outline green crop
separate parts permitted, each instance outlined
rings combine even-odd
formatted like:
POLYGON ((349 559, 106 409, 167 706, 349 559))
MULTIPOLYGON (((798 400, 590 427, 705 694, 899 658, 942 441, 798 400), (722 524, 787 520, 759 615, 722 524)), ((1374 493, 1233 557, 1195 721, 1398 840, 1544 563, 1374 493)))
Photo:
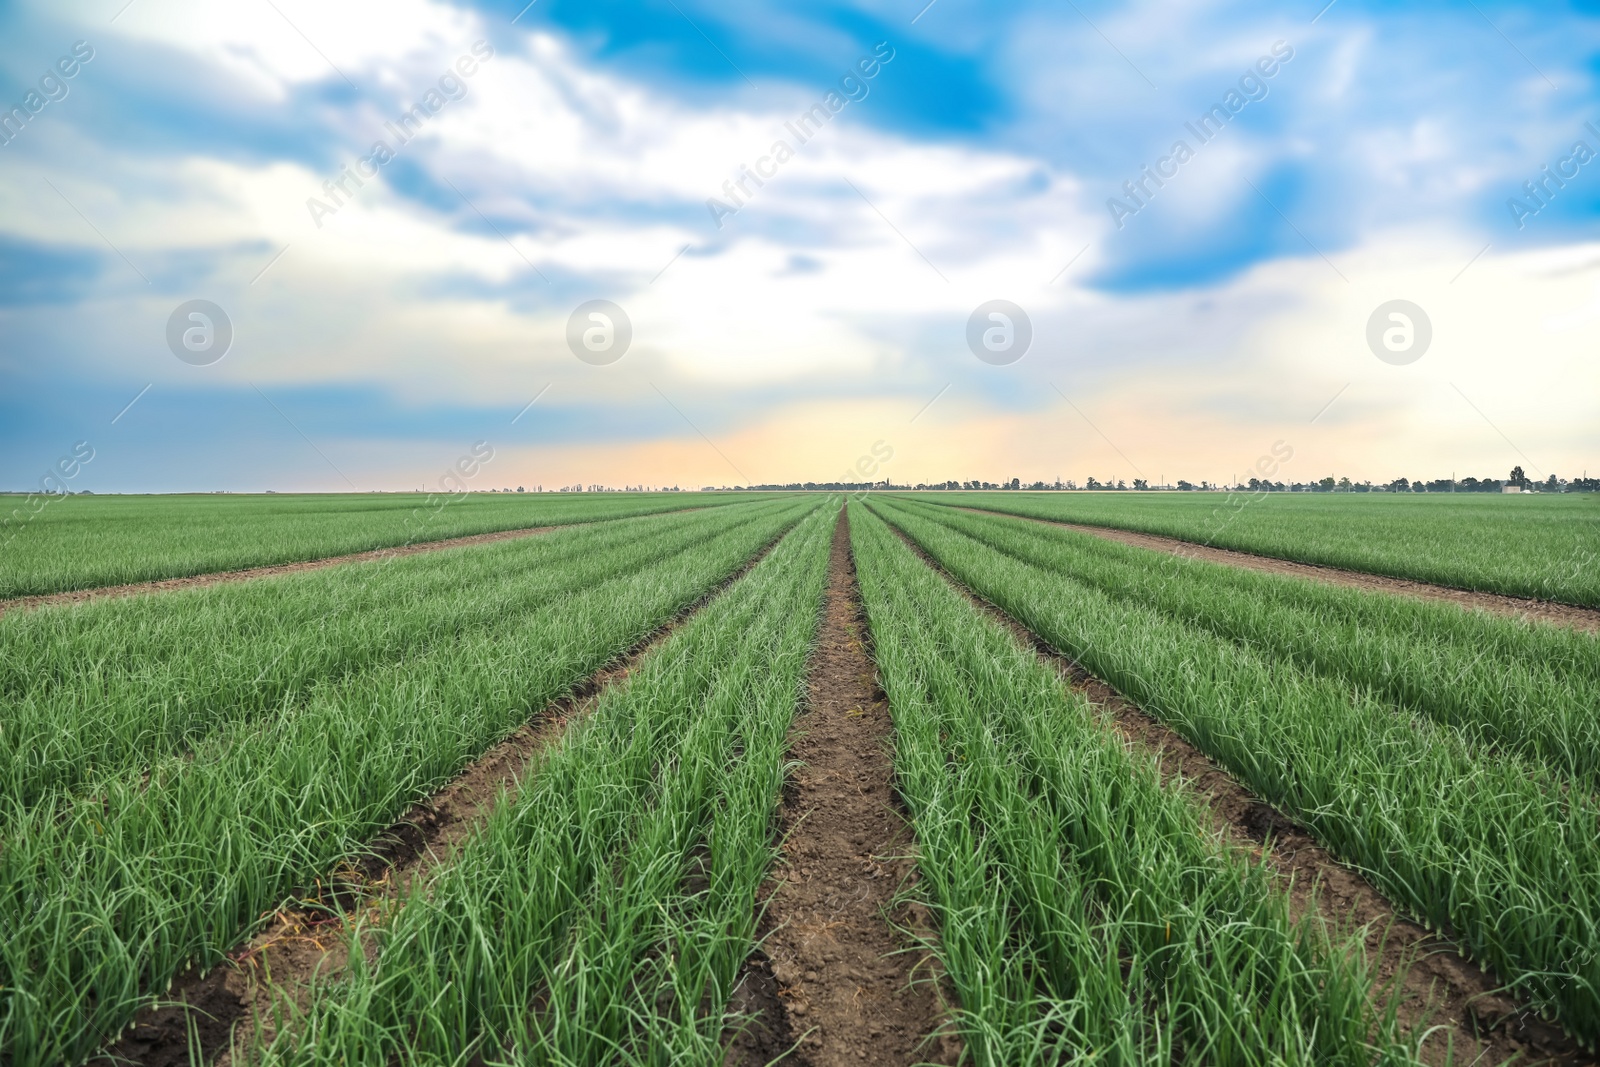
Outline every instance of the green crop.
POLYGON ((938 503, 974 507, 1042 518, 1140 531, 1268 556, 1471 589, 1600 607, 1600 498, 1593 494, 1509 496, 1466 494, 1109 493, 990 493, 934 493, 925 498, 938 503))
POLYGON ((353 970, 343 982, 318 989, 307 1013, 262 1054, 274 1064, 452 1064, 476 1061, 566 1065, 719 1063, 727 1006, 740 965, 753 947, 757 890, 774 856, 771 830, 785 770, 787 734, 814 638, 836 510, 814 510, 766 559, 651 653, 627 679, 602 693, 596 707, 538 766, 514 803, 503 804, 428 885, 415 888, 389 925, 356 933, 353 970), (361 947, 375 940, 376 960, 367 966, 361 947))
POLYGON ((1365 687, 1311 671, 1139 605, 1116 599, 1066 574, 1020 561, 896 503, 873 505, 962 582, 1167 723, 1277 807, 1303 823, 1336 855, 1363 870, 1384 893, 1431 928, 1448 934, 1581 1041, 1593 1043, 1600 1033, 1600 805, 1586 790, 1569 788, 1539 765, 1511 753, 1487 754, 1452 730, 1383 700, 1365 687))
POLYGON ((308 494, 26 498, 11 497, 11 506, 0 505, 0 542, 0 598, 40 594, 306 560, 480 533, 634 516, 750 500, 753 495, 665 494, 403 494, 308 494))
POLYGON ((0 833, 10 818, 56 792, 193 749, 215 732, 295 707, 312 689, 325 689, 404 659, 449 653, 466 636, 506 630, 575 591, 681 553, 741 525, 766 522, 762 506, 741 506, 584 525, 531 539, 462 548, 263 580, 0 615, 0 833))
POLYGON ((354 853, 412 803, 447 781, 471 759, 720 581, 815 506, 805 500, 752 505, 761 521, 741 523, 738 510, 722 511, 729 528, 689 550, 646 562, 624 544, 610 547, 611 573, 498 626, 464 630, 428 650, 305 692, 300 702, 206 735, 191 751, 161 756, 18 811, 6 826, 0 868, 0 1053, 11 1065, 52 1064, 82 1059, 189 965, 209 966, 245 937, 262 915, 354 853))
POLYGON ((1126 749, 1109 721, 997 624, 985 618, 863 509, 852 508, 852 538, 874 646, 896 728, 895 774, 914 818, 920 877, 940 922, 939 954, 961 998, 960 1029, 974 1062, 981 1065, 1077 1062, 1125 1064, 1357 1064, 1414 1062, 1396 1036, 1392 1013, 1379 1010, 1356 943, 1334 940, 1313 918, 1296 923, 1268 868, 1225 846, 1184 792, 1163 787, 1155 761, 1126 749))
POLYGON ((1574 777, 1581 788, 1600 794, 1600 642, 1592 635, 1542 623, 1529 623, 1448 605, 1253 572, 1209 562, 1165 557, 1063 528, 908 503, 913 512, 956 529, 1015 558, 1070 577, 1125 602, 1136 603, 1320 675, 1342 680, 1455 729, 1485 751, 1513 751, 1544 763, 1561 777, 1574 777))

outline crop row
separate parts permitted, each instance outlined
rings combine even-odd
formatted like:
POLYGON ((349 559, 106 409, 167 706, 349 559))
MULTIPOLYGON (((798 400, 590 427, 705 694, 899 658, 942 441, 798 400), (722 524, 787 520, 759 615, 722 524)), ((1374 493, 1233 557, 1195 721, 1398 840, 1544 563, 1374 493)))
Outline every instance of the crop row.
POLYGON ((1375 1013, 1370 980, 1346 945, 1333 945, 1320 925, 1290 920, 1287 896, 1272 885, 1270 870, 1225 847, 1181 793, 1162 786, 1156 764, 1125 749, 1108 720, 997 624, 981 615, 865 509, 852 508, 852 538, 876 655, 896 728, 895 768, 917 834, 920 873, 940 920, 942 959, 961 997, 961 1032, 975 1063, 986 1065, 1066 1062, 1356 1064, 1412 1062, 1389 1019, 1375 1013))
POLYGON ((496 740, 710 589, 813 506, 798 501, 756 506, 761 520, 739 523, 687 550, 644 563, 624 544, 595 557, 608 562, 587 586, 551 600, 502 627, 489 627, 437 642, 427 655, 407 658, 305 692, 300 702, 211 733, 191 750, 161 756, 92 778, 92 787, 19 811, 6 827, 0 875, 0 1052, 15 1065, 70 1063, 91 1051, 190 964, 208 968, 297 887, 311 884, 496 740))
POLYGON ((1477 494, 1412 496, 1233 492, 1219 493, 938 493, 931 498, 940 502, 1053 520, 1128 529, 1274 557, 1477 590, 1600 607, 1600 499, 1591 494, 1527 497, 1485 497, 1477 494))
POLYGON ((218 732, 253 722, 297 705, 314 689, 360 684, 361 676, 403 660, 448 654, 464 640, 492 636, 600 581, 690 551, 712 537, 766 519, 770 504, 595 523, 543 536, 257 581, 0 615, 0 825, 57 792, 191 749, 218 732))
POLYGON ((1049 525, 987 520, 980 516, 907 503, 907 509, 961 531, 1021 561, 1063 573, 1122 602, 1136 604, 1322 676, 1360 686, 1387 701, 1451 727, 1485 751, 1512 751, 1544 764, 1560 777, 1575 777, 1584 788, 1600 793, 1600 645, 1592 635, 1546 624, 1533 624, 1450 605, 1296 580, 1173 556, 1154 558, 1150 552, 1049 525))
POLYGON ((1510 752, 1488 752, 1452 729, 1394 703, 1359 681, 1294 665, 1271 652, 1104 592, 1078 573, 1096 570, 1096 554, 1066 538, 1053 543, 1053 567, 1020 560, 953 527, 995 531, 1017 520, 925 511, 897 501, 873 506, 959 580, 1166 722, 1274 805, 1304 823, 1335 854, 1365 871, 1379 888, 1434 929, 1447 932, 1575 1036, 1592 1044, 1600 1033, 1600 841, 1600 803, 1586 789, 1572 788, 1541 765, 1510 752))
POLYGON ((784 774, 787 731, 798 700, 816 627, 835 508, 815 510, 767 558, 651 653, 625 682, 603 692, 595 709, 543 760, 514 803, 503 804, 432 883, 411 893, 391 923, 354 935, 375 944, 375 961, 354 950, 355 968, 344 982, 318 989, 305 1016, 267 1051, 267 1063, 353 1065, 513 1062, 529 1064, 720 1062, 726 1009, 741 964, 753 946, 757 889, 773 857, 771 828, 784 774))
POLYGON ((682 509, 722 505, 751 498, 692 494, 532 495, 337 494, 245 496, 12 498, 10 521, 0 520, 0 599, 293 562, 475 534, 651 514, 682 509))

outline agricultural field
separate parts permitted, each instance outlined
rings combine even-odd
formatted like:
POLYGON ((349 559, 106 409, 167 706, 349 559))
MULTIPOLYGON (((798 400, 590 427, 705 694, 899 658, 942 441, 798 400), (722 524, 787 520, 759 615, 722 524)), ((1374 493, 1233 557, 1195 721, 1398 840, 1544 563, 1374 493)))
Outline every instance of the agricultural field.
POLYGON ((419 494, 277 494, 267 495, 0 497, 0 576, 0 599, 273 565, 494 532, 583 522, 726 504, 729 497, 692 493, 563 494, 464 494, 457 496, 419 494))
POLYGON ((1592 688, 1600 678, 1600 641, 1555 628, 1473 616, 1453 608, 1378 600, 1364 593, 1341 595, 1308 583, 1246 579, 1214 564, 1157 557, 1064 529, 894 499, 872 507, 960 582, 1166 724, 1284 814, 1304 824, 1329 851, 1361 872, 1401 908, 1436 931, 1449 931, 1518 993, 1591 1047, 1600 1035, 1600 935, 1592 919, 1600 910, 1600 794, 1570 732, 1594 729, 1592 688), (1408 676, 1407 667, 1454 664, 1427 682, 1408 676), (1367 643, 1340 640, 1341 625, 1367 643), (1524 689, 1525 671, 1543 679, 1524 689))
POLYGON ((1085 700, 998 625, 983 618, 866 509, 856 509, 851 521, 863 593, 888 698, 895 712, 897 769, 921 847, 924 884, 941 921, 942 957, 961 998, 960 1029, 977 1063, 1069 1063, 1097 1052, 1118 1062, 1406 1063, 1411 1057, 1374 1006, 1370 977, 1319 928, 1296 923, 1267 870, 1220 846, 1179 792, 1163 788, 1151 762, 1132 756, 1085 700))
POLYGON ((1384 1064, 1591 1062, 1600 1032, 1600 638, 1575 628, 1170 555, 1031 520, 899 494, 719 496, 718 506, 621 517, 592 513, 542 534, 280 575, 13 610, 0 620, 0 1057, 10 1064, 763 1064, 1384 1064))
POLYGON ((78 1061, 93 1051, 186 968, 214 966, 264 914, 326 873, 491 745, 702 596, 818 505, 790 500, 583 525, 538 538, 408 557, 377 575, 333 569, 298 576, 0 616, 7 771, 0 828, 1 1044, 14 1065, 78 1061), (125 656, 121 643, 134 636, 143 646, 125 656))
POLYGON ((1049 520, 1138 531, 1260 555, 1480 591, 1600 608, 1600 494, 1355 494, 1170 492, 1154 493, 1114 492, 942 492, 917 496, 951 506, 974 507, 1049 520))

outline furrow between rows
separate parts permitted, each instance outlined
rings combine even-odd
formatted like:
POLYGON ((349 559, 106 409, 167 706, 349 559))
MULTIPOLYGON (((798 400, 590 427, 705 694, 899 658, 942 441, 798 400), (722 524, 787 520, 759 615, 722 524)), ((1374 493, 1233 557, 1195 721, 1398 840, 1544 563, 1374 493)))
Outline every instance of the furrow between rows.
POLYGON ((790 730, 788 757, 796 763, 780 811, 781 855, 763 890, 762 950, 744 971, 741 997, 754 1022, 734 1038, 729 1064, 746 1067, 765 1064, 796 1048, 788 1062, 816 1067, 857 1064, 864 1049, 883 1067, 957 1063, 961 1042, 946 1032, 948 1013, 934 955, 917 942, 936 937, 924 911, 901 898, 901 889, 914 877, 915 843, 894 791, 893 726, 887 704, 877 689, 851 553, 848 515, 842 512, 834 533, 821 627, 809 667, 808 702, 790 730))

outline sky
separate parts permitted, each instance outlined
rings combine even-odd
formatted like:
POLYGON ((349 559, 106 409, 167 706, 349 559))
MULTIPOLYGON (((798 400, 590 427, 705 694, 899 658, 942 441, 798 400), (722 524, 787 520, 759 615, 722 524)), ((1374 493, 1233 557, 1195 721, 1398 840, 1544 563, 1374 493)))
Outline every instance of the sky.
POLYGON ((1532 476, 1600 473, 1600 4, 1279 2, 877 0, 820 2, 312 0, 0 0, 0 489, 31 489, 71 456, 69 489, 102 492, 431 490, 466 457, 471 487, 725 485, 839 480, 1072 479, 1233 482, 1269 466, 1278 480, 1532 476))

